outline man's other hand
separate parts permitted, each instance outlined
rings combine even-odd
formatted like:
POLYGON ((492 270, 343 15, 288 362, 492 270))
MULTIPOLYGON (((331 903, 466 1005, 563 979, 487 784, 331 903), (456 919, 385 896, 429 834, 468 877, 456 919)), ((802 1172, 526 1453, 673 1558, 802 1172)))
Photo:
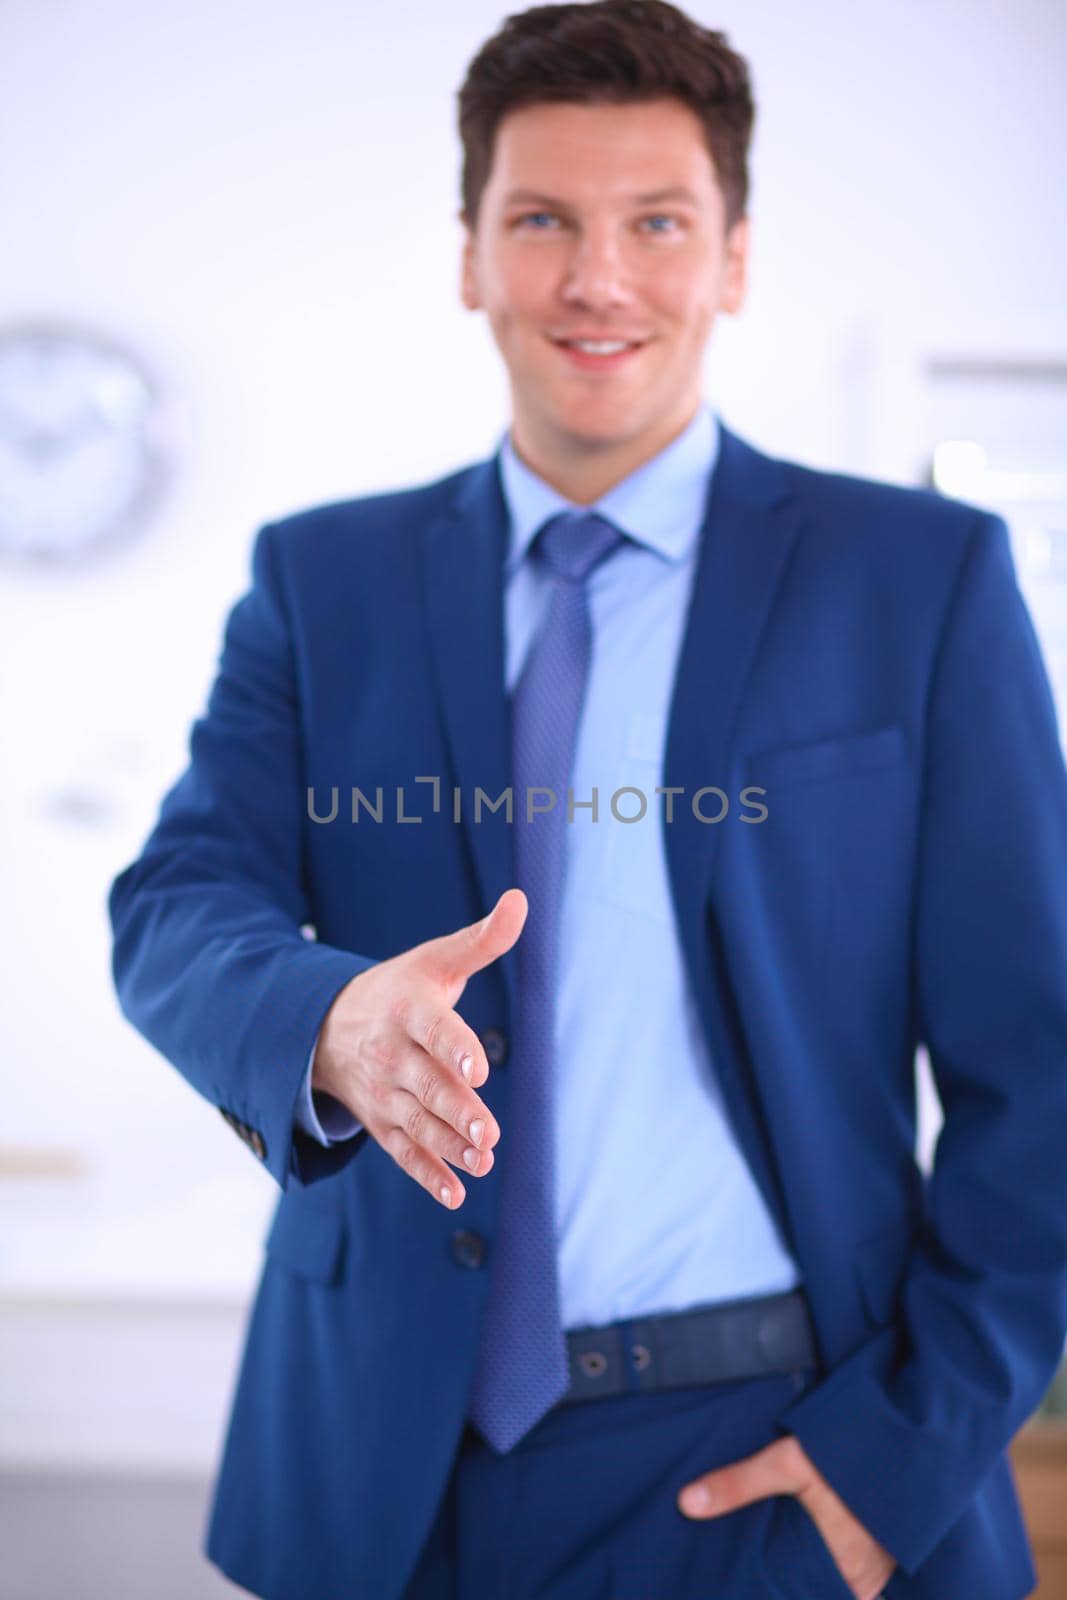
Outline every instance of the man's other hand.
POLYGON ((782 1494, 794 1494, 812 1518, 837 1567, 858 1600, 876 1600, 897 1563, 855 1517, 811 1461, 797 1437, 788 1434, 750 1456, 702 1475, 679 1491, 678 1508, 694 1518, 715 1517, 761 1498, 782 1494), (704 1504, 691 1499, 695 1492, 707 1496, 704 1504))
POLYGON ((453 1009, 469 978, 512 947, 524 927, 528 906, 524 892, 514 887, 504 892, 484 920, 422 943, 355 976, 336 997, 324 1021, 315 1051, 311 1084, 340 1101, 405 1172, 450 1210, 462 1204, 467 1192, 445 1163, 462 1164, 476 1177, 490 1171, 500 1127, 474 1091, 488 1080, 489 1065, 478 1035, 453 1009))

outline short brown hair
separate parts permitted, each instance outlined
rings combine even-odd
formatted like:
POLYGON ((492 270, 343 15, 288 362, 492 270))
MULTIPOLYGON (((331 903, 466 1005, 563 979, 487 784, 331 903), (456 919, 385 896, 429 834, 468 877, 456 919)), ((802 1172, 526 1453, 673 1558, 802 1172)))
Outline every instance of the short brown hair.
POLYGON ((540 5, 510 16, 474 57, 458 94, 459 130, 464 152, 461 184, 464 221, 475 230, 482 195, 490 173, 496 129, 506 114, 528 105, 546 102, 625 104, 675 96, 697 113, 724 197, 727 229, 744 214, 748 198, 747 155, 755 114, 747 61, 731 49, 724 33, 705 29, 665 0, 587 0, 583 3, 540 5))

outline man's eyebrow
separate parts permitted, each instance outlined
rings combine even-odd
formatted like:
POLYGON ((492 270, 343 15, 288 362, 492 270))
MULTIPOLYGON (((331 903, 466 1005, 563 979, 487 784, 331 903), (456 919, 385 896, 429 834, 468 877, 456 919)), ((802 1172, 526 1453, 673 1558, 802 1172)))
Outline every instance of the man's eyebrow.
MULTIPOLYGON (((664 202, 670 200, 683 200, 695 205, 699 204, 698 197, 686 186, 672 186, 666 188, 630 197, 629 204, 642 205, 664 202)), ((509 191, 503 202, 507 205, 518 203, 537 203, 565 208, 567 204, 566 200, 529 189, 519 188, 509 191)))

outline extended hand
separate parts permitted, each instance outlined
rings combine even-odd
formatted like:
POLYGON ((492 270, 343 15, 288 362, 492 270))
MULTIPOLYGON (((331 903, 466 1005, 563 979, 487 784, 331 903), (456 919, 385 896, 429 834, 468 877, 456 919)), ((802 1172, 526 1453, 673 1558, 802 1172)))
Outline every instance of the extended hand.
POLYGON ((796 1437, 788 1434, 748 1457, 702 1475, 680 1490, 677 1505, 688 1515, 699 1518, 716 1516, 763 1498, 785 1493, 796 1495, 815 1523, 844 1579, 859 1600, 876 1600, 897 1564, 887 1551, 870 1535, 815 1467, 796 1437), (706 1505, 698 1502, 701 1491, 708 1497, 706 1505))
POLYGON ((461 1205, 467 1193, 445 1163, 464 1164, 475 1177, 492 1169, 500 1129, 491 1112, 474 1090, 485 1085, 490 1067, 479 1035, 454 1009, 471 975, 487 967, 515 944, 525 923, 528 902, 520 888, 504 891, 486 917, 372 965, 349 982, 335 999, 323 1022, 313 1059, 312 1087, 328 1092, 344 1104, 401 1168, 449 1210, 461 1205))

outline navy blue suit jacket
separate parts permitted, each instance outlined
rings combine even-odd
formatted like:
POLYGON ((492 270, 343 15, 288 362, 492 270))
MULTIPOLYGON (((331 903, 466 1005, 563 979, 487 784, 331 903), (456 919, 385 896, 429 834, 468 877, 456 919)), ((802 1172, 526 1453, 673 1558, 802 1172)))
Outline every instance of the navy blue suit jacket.
MULTIPOLYGON (((780 1417, 860 1520, 899 1562, 889 1595, 1000 1600, 1029 1591, 1033 1573, 1004 1449, 1044 1395, 1063 1349, 1067 1302, 1067 784, 1049 685, 1000 518, 940 497, 773 461, 724 428, 673 695, 662 783, 685 787, 664 835, 676 919, 691 981, 734 1131, 804 1277, 825 1371, 780 1417), (925 1042, 947 1116, 928 1179, 915 1163, 914 1055, 925 1042), (745 784, 765 787, 766 821, 701 823, 688 798, 708 784, 735 796, 745 784)), ((191 737, 190 759, 143 850, 111 887, 115 981, 124 1013, 255 1150, 282 1190, 269 1234, 206 1540, 208 1556, 241 1585, 273 1600, 392 1600, 401 1593, 441 1495, 462 1426, 493 1257, 497 1171, 471 1184, 461 1212, 446 1212, 364 1133, 327 1151, 293 1124, 310 1045, 335 994, 364 967, 481 916, 514 880, 505 810, 469 820, 475 787, 496 798, 510 784, 501 591, 507 516, 493 459, 424 486, 312 509, 260 530, 250 589, 230 613, 218 677, 191 737), (351 823, 349 795, 384 788, 384 821, 351 823), (327 825, 308 818, 308 787, 321 805, 339 787, 339 817, 327 825), (421 824, 396 821, 396 787, 421 824), (444 803, 432 812, 428 775, 441 777, 444 803), (463 822, 452 820, 451 787, 461 789, 463 822)), ((484 1097, 507 1138, 512 952, 470 980, 456 1009, 495 1049, 484 1097)))

